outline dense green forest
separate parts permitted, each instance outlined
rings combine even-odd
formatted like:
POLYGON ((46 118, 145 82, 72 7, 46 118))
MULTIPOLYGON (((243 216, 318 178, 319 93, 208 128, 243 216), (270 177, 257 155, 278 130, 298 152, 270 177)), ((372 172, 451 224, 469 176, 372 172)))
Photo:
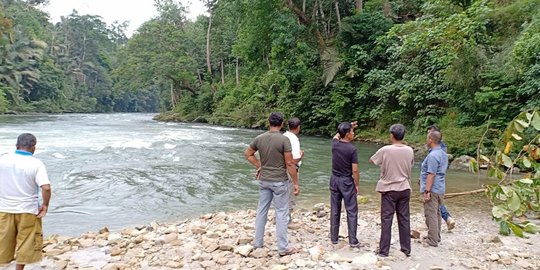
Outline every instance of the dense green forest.
POLYGON ((420 135, 428 124, 439 123, 445 130, 445 137, 454 153, 472 153, 488 122, 495 131, 524 109, 540 107, 540 0, 207 0, 208 16, 199 16, 194 22, 186 19, 186 7, 176 0, 155 0, 158 16, 143 24, 128 40, 125 33, 126 23, 107 25, 97 16, 70 14, 54 25, 48 21, 48 15, 35 7, 45 1, 0 0, 0 111, 75 112, 122 112, 169 111, 161 118, 248 127, 261 127, 270 111, 281 111, 287 116, 296 116, 303 120, 303 132, 307 134, 330 134, 342 120, 358 120, 364 133, 380 134, 391 123, 402 122, 420 135))

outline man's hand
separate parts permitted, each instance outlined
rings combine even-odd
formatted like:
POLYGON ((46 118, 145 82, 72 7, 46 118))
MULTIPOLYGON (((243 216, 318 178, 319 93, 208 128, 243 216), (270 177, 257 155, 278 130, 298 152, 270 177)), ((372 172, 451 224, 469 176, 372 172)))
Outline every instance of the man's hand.
POLYGON ((301 150, 300 152, 301 156, 300 158, 301 160, 304 156, 304 150, 301 150))
POLYGON ((294 190, 293 193, 296 197, 297 196, 300 194, 300 189, 298 184, 294 184, 296 185, 293 185, 294 190))
POLYGON ((41 205, 39 209, 39 211, 37 215, 38 218, 42 218, 46 215, 48 208, 49 207, 45 205, 41 205))
POLYGON ((359 186, 357 185, 355 186, 357 195, 358 195, 359 191, 359 186))
POLYGON ((425 204, 427 202, 431 199, 431 193, 429 192, 424 192, 423 196, 423 200, 425 204))
POLYGON ((257 180, 261 179, 260 178, 261 172, 261 167, 260 167, 256 169, 256 174, 255 175, 257 180))

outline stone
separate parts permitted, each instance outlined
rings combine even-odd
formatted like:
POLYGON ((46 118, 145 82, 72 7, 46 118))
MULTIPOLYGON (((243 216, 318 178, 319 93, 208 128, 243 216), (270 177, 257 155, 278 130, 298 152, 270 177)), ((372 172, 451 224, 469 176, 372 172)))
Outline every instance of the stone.
POLYGON ((217 266, 215 262, 210 260, 206 261, 204 261, 200 262, 201 266, 207 269, 215 269, 217 266))
POLYGON ((499 236, 497 235, 490 235, 486 237, 482 240, 486 243, 502 243, 502 242, 499 236))
POLYGON ((216 232, 212 231, 208 231, 206 234, 206 237, 214 239, 219 238, 220 235, 216 232))
POLYGON ((176 226, 172 225, 169 226, 165 229, 163 233, 165 234, 178 233, 178 228, 176 226))
POLYGON ((254 240, 250 237, 245 235, 238 237, 238 243, 239 245, 243 245, 251 243, 254 240))
POLYGON ((220 224, 216 226, 215 225, 214 230, 218 232, 222 232, 222 233, 227 231, 229 228, 230 227, 226 224, 220 224))
POLYGON ((428 269, 433 270, 444 270, 444 268, 440 266, 430 266, 430 268, 428 269))
POLYGON ((176 233, 169 233, 171 234, 167 234, 161 237, 162 241, 167 244, 172 242, 173 241, 178 239, 178 234, 176 233))
POLYGON ((116 241, 122 239, 122 235, 119 233, 109 233, 108 237, 107 238, 108 241, 111 242, 116 241))
POLYGON ((308 248, 309 255, 310 253, 310 258, 314 261, 316 261, 321 260, 322 256, 323 255, 325 250, 323 249, 325 248, 320 245, 316 246, 315 246, 309 249, 308 248))
POLYGON ((303 259, 298 259, 294 261, 295 265, 301 268, 307 267, 306 266, 306 261, 303 259))
POLYGON ((325 204, 323 203, 317 203, 319 204, 315 204, 313 207, 313 211, 317 212, 318 211, 323 211, 325 208, 325 204))
POLYGON ((289 268, 285 265, 277 264, 275 265, 274 265, 269 269, 274 270, 286 270, 289 268))
POLYGON ((518 253, 514 253, 514 256, 521 258, 529 258, 532 256, 527 252, 516 252, 518 253))
POLYGON ((499 253, 498 251, 498 257, 499 255, 500 259, 510 259, 512 258, 510 254, 508 252, 504 251, 500 251, 499 253))
POLYGON ((219 250, 226 251, 232 251, 234 250, 234 246, 230 244, 222 244, 219 246, 219 250))
POLYGON ((120 255, 124 253, 124 250, 117 246, 113 247, 110 251, 111 252, 110 255, 112 256, 116 256, 120 255))
POLYGON ((511 265, 513 262, 513 260, 508 258, 502 258, 498 260, 499 265, 500 264, 507 265, 511 265))
POLYGON ((250 257, 257 258, 264 258, 268 256, 268 252, 263 248, 257 248, 250 253, 250 257))
POLYGON ((369 253, 362 254, 361 256, 356 257, 352 260, 352 264, 358 266, 365 266, 374 265, 376 264, 378 260, 377 256, 373 253, 369 252, 369 253))
POLYGON ((103 228, 98 231, 98 234, 102 234, 109 233, 109 229, 106 227, 103 228))
POLYGON ((235 249, 234 252, 241 255, 245 257, 249 256, 249 254, 253 251, 254 247, 248 244, 249 245, 240 246, 235 249))
POLYGON ((498 254, 490 254, 488 257, 489 260, 492 261, 498 261, 499 259, 500 258, 498 254))
POLYGON ((412 238, 416 239, 420 239, 421 233, 417 230, 411 230, 411 234, 410 234, 412 238))
POLYGON ((456 170, 467 170, 469 169, 469 165, 472 158, 472 157, 464 155, 454 159, 450 164, 449 169, 456 170))
POLYGON ((214 243, 211 243, 205 250, 205 252, 210 253, 214 252, 215 250, 219 249, 220 246, 214 243))
POLYGON ((336 253, 334 253, 325 259, 325 262, 329 263, 333 263, 350 262, 348 263, 352 262, 352 259, 347 257, 344 257, 336 253))
POLYGON ((522 259, 518 259, 516 262, 516 266, 517 265, 522 268, 527 269, 533 269, 534 267, 534 265, 533 265, 526 260, 522 259))
POLYGON ((192 227, 191 230, 192 234, 202 234, 206 233, 206 229, 196 226, 192 227))
POLYGON ((165 266, 171 268, 182 268, 184 266, 182 262, 174 261, 170 261, 166 263, 165 266))
POLYGON ((64 260, 60 260, 55 262, 56 269, 65 269, 67 266, 69 262, 70 261, 64 260))

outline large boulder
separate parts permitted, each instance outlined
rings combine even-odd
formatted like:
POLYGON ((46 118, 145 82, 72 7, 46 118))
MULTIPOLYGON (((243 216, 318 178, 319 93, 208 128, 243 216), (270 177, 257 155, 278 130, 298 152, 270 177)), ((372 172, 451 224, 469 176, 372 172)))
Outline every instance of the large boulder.
POLYGON ((457 158, 452 161, 449 167, 449 169, 454 170, 467 170, 469 169, 469 165, 472 158, 472 157, 465 155, 463 155, 457 158))

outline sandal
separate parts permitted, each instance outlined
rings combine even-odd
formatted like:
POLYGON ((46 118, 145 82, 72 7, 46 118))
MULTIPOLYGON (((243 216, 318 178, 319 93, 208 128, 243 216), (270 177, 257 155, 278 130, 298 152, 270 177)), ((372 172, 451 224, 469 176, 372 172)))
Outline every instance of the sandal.
POLYGON ((286 256, 294 254, 299 252, 301 251, 295 248, 290 248, 285 251, 281 252, 279 252, 279 256, 286 256))

